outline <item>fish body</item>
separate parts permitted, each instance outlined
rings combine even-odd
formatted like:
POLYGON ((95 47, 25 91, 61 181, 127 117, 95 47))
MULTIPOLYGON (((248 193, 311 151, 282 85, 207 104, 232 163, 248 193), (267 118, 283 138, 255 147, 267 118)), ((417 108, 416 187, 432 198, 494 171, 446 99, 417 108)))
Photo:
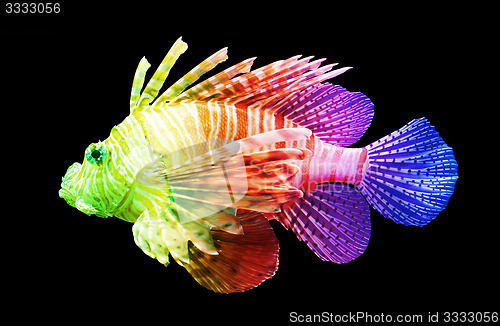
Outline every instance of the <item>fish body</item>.
MULTIPOLYGON (((171 152, 194 145, 208 139, 219 139, 238 140, 264 133, 285 128, 299 128, 299 125, 281 115, 276 115, 271 111, 241 109, 234 105, 219 103, 192 101, 173 106, 165 104, 153 109, 147 110, 140 114, 144 129, 148 131, 149 139, 153 139, 153 146, 161 152, 171 152)), ((299 189, 308 191, 314 184, 324 182, 343 182, 353 184, 359 184, 362 174, 356 169, 362 167, 366 160, 366 150, 332 145, 323 141, 318 137, 312 135, 307 139, 303 139, 296 141, 287 141, 279 143, 272 143, 259 149, 262 150, 271 150, 279 148, 305 148, 311 151, 314 155, 307 159, 300 162, 294 162, 302 168, 294 177, 293 185, 299 189)))
POLYGON ((87 147, 83 164, 72 164, 64 177, 59 195, 82 212, 103 217, 114 216, 132 223, 135 243, 148 255, 166 266, 170 257, 188 270, 198 283, 216 292, 236 292, 248 290, 273 276, 278 266, 279 244, 267 220, 275 219, 308 245, 321 259, 338 263, 349 262, 364 253, 370 237, 369 203, 385 217, 406 225, 426 225, 445 207, 453 191, 457 176, 457 165, 452 151, 425 118, 417 119, 389 135, 363 148, 346 147, 355 143, 369 127, 373 114, 373 103, 364 95, 324 82, 349 68, 331 70, 334 65, 321 66, 323 59, 292 57, 251 71, 254 58, 245 60, 194 86, 199 77, 227 58, 227 49, 222 49, 201 63, 159 96, 159 91, 170 69, 187 47, 180 38, 173 46, 147 85, 143 88, 148 62, 142 58, 134 78, 130 102, 130 116, 112 129, 109 138, 87 147))

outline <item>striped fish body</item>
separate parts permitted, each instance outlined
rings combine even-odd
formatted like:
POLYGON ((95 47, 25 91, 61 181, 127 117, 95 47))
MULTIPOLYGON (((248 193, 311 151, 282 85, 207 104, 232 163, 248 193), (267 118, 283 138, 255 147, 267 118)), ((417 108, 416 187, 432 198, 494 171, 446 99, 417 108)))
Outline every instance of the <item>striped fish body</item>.
MULTIPOLYGON (((177 152, 184 148, 190 148, 194 145, 212 140, 237 140, 275 130, 286 128, 299 128, 298 124, 284 117, 269 110, 239 108, 235 105, 227 104, 214 101, 203 102, 197 101, 187 101, 171 106, 164 104, 155 108, 148 108, 140 113, 140 119, 151 146, 161 153, 168 153, 177 152)), ((306 148, 314 154, 305 160, 293 162, 301 168, 295 176, 293 185, 305 192, 310 192, 316 184, 324 182, 338 182, 357 185, 361 182, 363 174, 367 167, 366 160, 366 149, 347 148, 330 144, 323 141, 318 137, 311 136, 310 138, 297 141, 287 141, 274 143, 257 149, 261 151, 282 148, 306 148)))
POLYGON ((83 164, 74 163, 63 178, 59 195, 82 212, 103 217, 114 216, 133 223, 134 240, 144 253, 166 265, 171 257, 188 271, 198 283, 216 292, 240 292, 255 287, 277 271, 279 244, 267 219, 275 219, 288 228, 322 260, 345 264, 360 256, 367 247, 371 232, 369 204, 385 217, 404 225, 427 225, 446 207, 457 179, 457 165, 452 151, 425 118, 414 120, 395 132, 363 148, 349 148, 365 133, 373 116, 373 104, 366 96, 325 82, 350 68, 331 70, 334 65, 320 66, 324 59, 293 57, 251 71, 254 58, 247 59, 193 86, 196 80, 228 57, 226 48, 213 54, 158 96, 170 69, 188 46, 180 38, 174 44, 144 89, 145 73, 150 66, 145 58, 141 59, 134 78, 130 102, 130 115, 112 130, 108 139, 87 147, 83 164))

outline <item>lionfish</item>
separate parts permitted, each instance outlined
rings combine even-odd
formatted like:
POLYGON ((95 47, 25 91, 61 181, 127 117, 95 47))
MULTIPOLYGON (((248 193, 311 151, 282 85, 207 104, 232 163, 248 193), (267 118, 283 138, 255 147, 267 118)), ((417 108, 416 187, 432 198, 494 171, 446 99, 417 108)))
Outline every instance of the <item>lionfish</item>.
POLYGON ((132 223, 134 240, 144 253, 165 265, 169 265, 169 255, 189 272, 199 284, 216 292, 240 292, 253 288, 274 275, 278 267, 278 241, 268 220, 276 220, 289 229, 322 260, 346 263, 360 256, 368 245, 371 229, 369 204, 383 216, 399 224, 424 226, 434 219, 447 205, 457 179, 457 164, 452 151, 425 118, 413 120, 398 130, 363 148, 347 147, 357 142, 370 125, 374 113, 372 102, 363 93, 349 91, 325 81, 346 71, 349 67, 332 70, 333 64, 321 66, 324 59, 296 56, 251 70, 255 58, 247 59, 191 87, 204 74, 227 59, 227 48, 223 48, 202 62, 158 96, 159 92, 173 65, 188 46, 179 38, 171 48, 144 89, 145 74, 151 64, 144 58, 140 61, 133 80, 128 118, 112 129, 109 138, 87 146, 82 164, 76 163, 70 166, 62 180, 59 196, 85 214, 103 217, 113 216, 132 223))

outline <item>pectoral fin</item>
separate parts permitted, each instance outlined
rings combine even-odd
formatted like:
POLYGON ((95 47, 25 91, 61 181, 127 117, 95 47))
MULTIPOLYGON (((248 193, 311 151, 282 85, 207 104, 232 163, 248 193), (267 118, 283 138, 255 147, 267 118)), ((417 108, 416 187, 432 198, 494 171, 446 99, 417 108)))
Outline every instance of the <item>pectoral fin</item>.
POLYGON ((305 129, 294 128, 270 132, 239 140, 180 163, 169 162, 169 157, 176 156, 171 153, 163 155, 143 168, 136 177, 137 182, 144 186, 162 190, 167 193, 170 200, 168 204, 175 212, 181 223, 185 223, 209 216, 230 207, 240 209, 252 210, 262 212, 276 212, 280 210, 280 204, 295 198, 302 197, 303 193, 292 185, 292 179, 299 170, 295 162, 305 159, 311 152, 306 149, 291 149, 287 148, 250 153, 251 151, 279 141, 304 138, 311 134, 305 129))
POLYGON ((216 228, 211 230, 211 235, 214 241, 218 256, 209 255, 193 245, 189 245, 189 263, 182 264, 199 284, 215 292, 225 293, 245 291, 257 286, 265 280, 272 277, 278 268, 278 260, 279 246, 277 238, 267 220, 261 213, 253 212, 245 212, 237 215, 238 221, 241 225, 243 230, 242 234, 232 234, 216 228))
POLYGON ((141 215, 134 224, 133 229, 134 240, 137 246, 141 248, 145 254, 156 259, 161 263, 167 265, 169 262, 169 252, 177 261, 189 262, 188 249, 188 240, 178 223, 166 214, 157 215, 146 210, 141 215))

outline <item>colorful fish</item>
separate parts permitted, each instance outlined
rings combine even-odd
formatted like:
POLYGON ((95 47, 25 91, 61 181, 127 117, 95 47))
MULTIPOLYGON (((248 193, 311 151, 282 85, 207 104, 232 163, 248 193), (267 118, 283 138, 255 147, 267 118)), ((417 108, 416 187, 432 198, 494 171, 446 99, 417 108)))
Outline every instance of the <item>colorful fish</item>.
POLYGON ((170 255, 203 286, 216 292, 240 292, 254 287, 275 274, 278 266, 278 242, 268 220, 275 219, 308 245, 320 259, 337 263, 346 263, 360 256, 368 245, 371 229, 369 204, 385 217, 401 224, 423 226, 433 220, 447 205, 457 179, 457 165, 452 151, 425 118, 414 120, 395 132, 363 148, 350 148, 368 128, 373 116, 373 104, 365 95, 325 82, 351 68, 331 69, 335 64, 320 66, 324 59, 293 57, 251 71, 254 58, 245 60, 190 88, 202 75, 227 59, 227 48, 220 50, 202 62, 159 96, 159 92, 174 63, 188 47, 179 37, 141 93, 149 65, 145 57, 140 61, 132 85, 129 117, 112 129, 109 138, 90 145, 85 151, 83 164, 75 163, 69 167, 63 179, 59 195, 83 213, 104 217, 113 216, 133 223, 134 241, 146 254, 168 266, 170 255))

